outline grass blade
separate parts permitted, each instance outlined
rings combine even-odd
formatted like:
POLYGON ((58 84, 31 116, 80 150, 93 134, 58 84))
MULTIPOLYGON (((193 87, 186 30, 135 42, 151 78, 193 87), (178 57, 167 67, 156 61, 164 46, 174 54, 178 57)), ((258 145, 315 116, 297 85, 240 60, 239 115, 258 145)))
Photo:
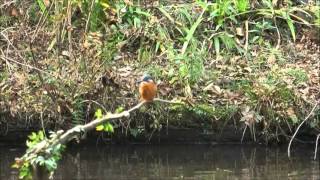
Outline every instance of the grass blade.
POLYGON ((190 30, 187 31, 187 35, 185 39, 186 39, 181 50, 181 54, 182 56, 185 52, 188 46, 190 41, 193 36, 194 33, 196 29, 199 25, 203 19, 202 17, 208 6, 207 4, 206 4, 201 13, 197 19, 197 21, 191 26, 190 30))

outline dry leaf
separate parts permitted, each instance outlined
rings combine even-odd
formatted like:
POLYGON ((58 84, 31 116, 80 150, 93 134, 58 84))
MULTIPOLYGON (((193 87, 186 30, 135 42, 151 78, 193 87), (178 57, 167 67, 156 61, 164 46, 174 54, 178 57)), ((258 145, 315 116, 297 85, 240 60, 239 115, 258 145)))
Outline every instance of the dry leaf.
POLYGON ((213 83, 211 83, 208 85, 204 88, 203 87, 203 91, 208 91, 212 89, 213 85, 213 83))
POLYGON ((62 55, 65 56, 70 57, 69 51, 62 51, 62 55))
POLYGON ((268 57, 267 62, 269 64, 274 64, 276 62, 276 58, 274 54, 272 54, 268 57))
POLYGON ((19 15, 19 14, 16 8, 12 8, 11 12, 11 16, 16 17, 19 15))
POLYGON ((187 98, 192 98, 193 97, 191 87, 188 85, 186 85, 184 89, 184 93, 187 98))
POLYGON ((44 5, 48 8, 50 5, 50 1, 48 0, 43 0, 44 5))
POLYGON ((88 49, 90 45, 88 41, 86 40, 83 44, 83 48, 87 49, 87 47, 88 49))
POLYGON ((239 36, 244 36, 244 31, 242 27, 237 27, 236 30, 236 34, 239 36))
POLYGON ((219 86, 215 85, 213 86, 213 90, 216 94, 220 95, 222 92, 221 88, 219 86))
POLYGON ((288 111, 286 111, 288 116, 292 116, 296 114, 295 113, 292 107, 291 107, 286 110, 288 111))
POLYGON ((250 73, 252 72, 252 69, 250 67, 246 67, 243 69, 250 73))
POLYGON ((127 5, 132 6, 134 4, 129 0, 124 0, 124 3, 127 5))

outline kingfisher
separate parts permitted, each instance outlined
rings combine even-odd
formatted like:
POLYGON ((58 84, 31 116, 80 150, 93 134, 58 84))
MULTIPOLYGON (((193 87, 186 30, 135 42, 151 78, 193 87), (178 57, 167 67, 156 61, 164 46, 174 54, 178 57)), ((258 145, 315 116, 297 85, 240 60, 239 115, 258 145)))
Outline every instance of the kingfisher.
POLYGON ((143 79, 138 81, 139 85, 139 92, 141 101, 152 102, 156 95, 157 91, 157 86, 155 82, 153 80, 150 75, 146 74, 141 78, 143 79))

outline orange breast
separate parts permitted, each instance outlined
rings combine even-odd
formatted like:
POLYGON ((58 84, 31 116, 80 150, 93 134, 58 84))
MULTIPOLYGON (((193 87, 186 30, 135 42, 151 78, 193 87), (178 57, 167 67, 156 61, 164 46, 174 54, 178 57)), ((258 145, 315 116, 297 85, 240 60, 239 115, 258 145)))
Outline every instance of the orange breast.
POLYGON ((153 101, 154 97, 155 98, 157 90, 157 87, 155 83, 151 82, 143 82, 140 84, 139 91, 140 95, 142 100, 149 102, 153 101))

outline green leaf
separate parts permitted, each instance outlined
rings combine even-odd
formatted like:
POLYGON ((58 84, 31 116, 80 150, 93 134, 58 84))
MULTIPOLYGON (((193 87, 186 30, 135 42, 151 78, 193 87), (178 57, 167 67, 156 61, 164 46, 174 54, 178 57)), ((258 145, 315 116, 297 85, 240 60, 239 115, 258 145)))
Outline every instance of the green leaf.
POLYGON ((35 144, 30 141, 28 139, 26 142, 27 147, 30 148, 35 144))
POLYGON ((44 0, 37 0, 38 6, 39 4, 40 10, 43 12, 41 13, 45 13, 46 9, 46 7, 43 1, 44 0))
POLYGON ((111 6, 106 2, 99 2, 101 6, 107 9, 111 6))
POLYGON ((110 123, 106 123, 104 126, 104 131, 108 132, 113 133, 114 131, 113 125, 110 123))
POLYGON ((43 131, 39 131, 38 134, 39 140, 43 140, 44 138, 44 132, 43 131))
POLYGON ((32 179, 31 175, 31 171, 29 167, 30 167, 30 164, 28 163, 24 163, 22 167, 20 168, 19 173, 19 179, 32 179))
POLYGON ((156 44, 155 51, 153 52, 157 53, 159 49, 160 45, 160 42, 158 40, 156 44))
POLYGON ((35 140, 37 138, 37 134, 35 132, 31 132, 33 133, 27 137, 31 140, 35 140))
POLYGON ((295 26, 294 28, 293 22, 289 15, 290 14, 285 13, 284 15, 287 21, 287 23, 291 32, 291 34, 293 38, 294 41, 296 41, 295 26))
POLYGON ((238 10, 240 12, 244 12, 245 11, 249 8, 250 4, 249 5, 249 0, 239 0, 234 2, 236 2, 237 11, 238 10))
POLYGON ((96 127, 96 131, 102 131, 104 129, 104 125, 100 125, 96 127))
POLYGON ((37 164, 42 165, 44 164, 45 160, 43 156, 38 156, 35 161, 37 164))
POLYGON ((159 11, 168 18, 170 22, 174 24, 175 21, 174 18, 171 17, 169 13, 165 11, 166 10, 161 7, 158 7, 159 11))
POLYGON ((97 119, 101 119, 103 115, 102 110, 100 108, 96 110, 95 115, 95 116, 97 119))
POLYGON ((16 168, 17 170, 20 166, 16 163, 15 163, 11 165, 11 168, 16 168))
POLYGON ((220 53, 220 44, 219 37, 214 37, 214 45, 217 57, 220 53))
POLYGON ((120 113, 124 111, 124 108, 122 106, 118 107, 115 111, 116 113, 120 113))
POLYGON ((130 134, 135 137, 137 137, 137 136, 139 133, 138 129, 130 129, 130 134))
POLYGON ((27 171, 20 171, 19 174, 19 179, 23 179, 29 176, 29 172, 27 171))
POLYGON ((46 160, 45 159, 44 163, 48 171, 52 172, 53 171, 57 168, 57 164, 55 159, 54 158, 50 158, 46 160))
POLYGON ((135 28, 140 28, 141 26, 141 20, 139 18, 135 17, 134 16, 134 20, 133 18, 135 28))
POLYGON ((203 19, 203 17, 202 19, 204 13, 206 10, 208 5, 206 5, 203 9, 201 13, 197 19, 197 20, 191 27, 187 32, 187 36, 184 38, 186 39, 181 50, 181 54, 182 56, 185 52, 188 46, 191 39, 192 38, 195 31, 203 19))
POLYGON ((148 17, 152 16, 148 13, 149 12, 143 11, 139 8, 138 9, 137 7, 135 12, 140 15, 144 15, 144 16, 148 17))
POLYGON ((293 124, 297 124, 299 120, 298 119, 296 115, 292 115, 290 116, 289 116, 293 124))

